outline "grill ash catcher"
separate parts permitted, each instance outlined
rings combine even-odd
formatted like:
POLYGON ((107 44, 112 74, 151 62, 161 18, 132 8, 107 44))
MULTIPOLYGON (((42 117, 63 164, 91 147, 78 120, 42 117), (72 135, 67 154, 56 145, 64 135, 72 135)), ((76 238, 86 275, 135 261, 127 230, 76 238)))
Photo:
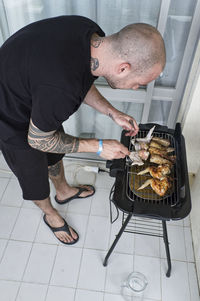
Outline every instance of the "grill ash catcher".
MULTIPOLYGON (((167 257, 168 268, 165 276, 170 277, 171 271, 171 262, 166 222, 172 220, 179 220, 184 218, 191 212, 191 201, 185 145, 185 141, 181 131, 181 126, 178 122, 174 130, 167 127, 156 124, 140 124, 138 133, 136 138, 144 138, 152 127, 155 126, 153 136, 170 140, 170 147, 174 148, 174 155, 177 156, 170 175, 172 179, 172 186, 162 198, 154 192, 150 186, 138 191, 137 188, 149 178, 152 177, 148 174, 139 177, 137 173, 146 167, 147 163, 142 166, 131 166, 129 159, 116 159, 111 161, 107 161, 107 168, 109 168, 109 173, 111 177, 115 177, 115 182, 111 190, 110 197, 110 216, 112 224, 118 218, 119 214, 119 210, 122 211, 122 224, 121 228, 109 250, 102 265, 106 266, 108 259, 115 247, 123 232, 126 232, 163 238, 167 257), (113 221, 112 204, 114 204, 118 213, 117 217, 113 221)), ((125 135, 126 131, 122 131, 121 138, 121 143, 128 147, 130 151, 134 150, 131 141, 131 137, 125 135)))

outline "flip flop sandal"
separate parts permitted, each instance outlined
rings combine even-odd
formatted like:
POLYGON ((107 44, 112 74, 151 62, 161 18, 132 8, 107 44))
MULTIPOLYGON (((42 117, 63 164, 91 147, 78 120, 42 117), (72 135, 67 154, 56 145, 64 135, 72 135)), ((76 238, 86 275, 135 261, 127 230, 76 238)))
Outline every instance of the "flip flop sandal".
POLYGON ((79 239, 79 236, 75 230, 71 227, 71 228, 75 233, 77 235, 77 239, 74 239, 71 234, 69 227, 66 221, 63 218, 64 224, 62 227, 56 227, 58 228, 52 227, 50 226, 46 219, 46 213, 43 217, 43 219, 45 223, 51 230, 54 234, 58 240, 64 244, 71 245, 75 244, 79 239), (73 241, 66 243, 68 242, 64 242, 58 238, 55 234, 55 232, 59 232, 57 231, 63 231, 67 233, 71 238, 72 236, 73 241))
POLYGON ((84 185, 90 187, 91 187, 93 191, 93 193, 87 196, 83 197, 80 196, 81 193, 85 191, 90 191, 85 187, 74 187, 80 190, 74 195, 73 196, 62 201, 58 200, 57 197, 58 196, 55 196, 55 200, 58 204, 62 205, 67 203, 74 199, 81 198, 79 199, 90 197, 93 195, 94 195, 95 191, 95 188, 91 185, 84 185))

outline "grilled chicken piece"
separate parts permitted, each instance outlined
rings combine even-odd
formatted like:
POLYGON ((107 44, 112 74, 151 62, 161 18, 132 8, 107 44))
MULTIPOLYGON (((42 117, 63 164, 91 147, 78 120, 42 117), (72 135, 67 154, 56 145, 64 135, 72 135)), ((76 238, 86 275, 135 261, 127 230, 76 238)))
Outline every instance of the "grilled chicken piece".
POLYGON ((167 150, 165 149, 167 148, 154 141, 151 141, 150 143, 150 147, 152 147, 163 150, 167 150))
POLYGON ((149 146, 147 143, 143 142, 139 142, 139 144, 141 148, 141 149, 148 150, 149 146))
POLYGON ((149 156, 149 152, 143 149, 142 149, 138 151, 138 153, 141 159, 145 161, 147 160, 149 156))
POLYGON ((144 138, 137 138, 135 139, 139 142, 142 142, 149 143, 151 140, 153 136, 152 135, 153 132, 155 128, 155 126, 151 128, 148 133, 146 137, 144 138))
POLYGON ((171 157, 175 157, 173 156, 167 158, 169 159, 165 159, 165 158, 160 156, 160 155, 153 154, 152 156, 151 154, 150 161, 151 163, 160 164, 158 165, 163 164, 168 164, 170 166, 172 165, 172 161, 170 161, 171 157))
POLYGON ((159 149, 154 147, 151 147, 150 145, 149 150, 150 154, 156 154, 161 156, 165 155, 169 155, 167 154, 174 151, 174 148, 159 149))
POLYGON ((151 173, 149 174, 154 178, 156 178, 162 180, 165 176, 166 175, 170 174, 170 169, 169 165, 165 164, 161 165, 157 166, 159 167, 152 166, 148 167, 145 169, 139 172, 137 175, 142 175, 147 173, 151 173))
POLYGON ((138 153, 139 152, 133 152, 135 151, 131 152, 130 153, 129 158, 130 158, 132 162, 131 165, 138 165, 140 166, 144 164, 144 163, 140 157, 138 153))
POLYGON ((160 144, 161 145, 166 146, 164 147, 168 147, 170 145, 170 141, 168 139, 164 139, 159 137, 153 137, 152 140, 160 144))
POLYGON ((147 143, 143 142, 136 142, 135 138, 134 137, 131 141, 131 142, 135 148, 135 151, 138 151, 144 149, 144 150, 148 150, 149 147, 147 143))
POLYGON ((155 192, 157 194, 162 197, 163 196, 164 196, 167 191, 171 186, 171 184, 167 177, 165 177, 161 180, 157 179, 150 179, 146 181, 145 182, 142 186, 137 189, 139 190, 143 189, 149 185, 151 186, 151 187, 155 192))

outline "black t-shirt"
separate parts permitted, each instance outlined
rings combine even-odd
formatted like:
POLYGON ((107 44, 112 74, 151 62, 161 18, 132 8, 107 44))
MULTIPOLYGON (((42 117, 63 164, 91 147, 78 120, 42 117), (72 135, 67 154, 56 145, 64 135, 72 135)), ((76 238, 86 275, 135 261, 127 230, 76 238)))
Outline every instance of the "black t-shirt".
POLYGON ((30 118, 32 118, 34 124, 40 129, 44 131, 56 130, 61 126, 62 122, 66 120, 78 109, 96 77, 91 74, 90 67, 90 43, 91 35, 95 32, 104 37, 104 33, 98 25, 89 19, 78 16, 59 16, 61 17, 51 18, 33 23, 23 28, 17 32, 6 41, 0 49, 0 139, 18 147, 28 147, 27 138, 28 129, 30 118))

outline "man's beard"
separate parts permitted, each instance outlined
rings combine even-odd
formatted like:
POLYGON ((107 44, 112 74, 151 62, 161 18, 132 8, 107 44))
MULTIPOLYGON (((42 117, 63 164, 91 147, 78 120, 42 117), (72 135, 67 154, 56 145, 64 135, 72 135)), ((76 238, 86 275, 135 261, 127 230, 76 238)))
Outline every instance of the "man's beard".
POLYGON ((110 75, 109 77, 105 77, 106 80, 109 86, 113 89, 117 89, 116 81, 115 83, 114 81, 110 79, 110 75))

